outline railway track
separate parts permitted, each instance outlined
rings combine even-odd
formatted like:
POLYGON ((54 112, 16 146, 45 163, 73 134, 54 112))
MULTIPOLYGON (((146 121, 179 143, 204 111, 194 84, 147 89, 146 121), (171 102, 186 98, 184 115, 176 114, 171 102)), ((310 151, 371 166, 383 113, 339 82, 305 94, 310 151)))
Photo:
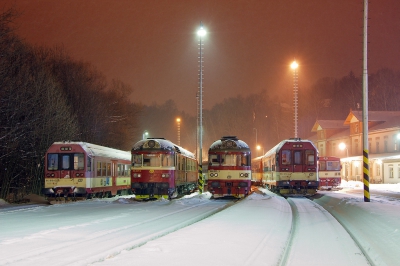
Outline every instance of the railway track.
MULTIPOLYGON (((30 212, 32 226, 36 227, 33 233, 26 235, 11 234, 0 237, 0 245, 11 251, 2 255, 1 265, 14 264, 23 265, 27 262, 34 262, 38 264, 44 264, 50 260, 52 265, 85 265, 106 259, 101 254, 106 254, 110 257, 114 256, 125 250, 130 250, 145 244, 149 241, 156 239, 183 228, 218 212, 235 203, 231 201, 203 201, 186 203, 183 199, 179 201, 163 201, 128 204, 121 204, 103 203, 95 204, 87 202, 78 202, 74 204, 62 204, 39 208, 21 209, 16 212, 5 211, 1 218, 6 221, 8 216, 13 220, 18 220, 18 216, 23 217, 25 212, 30 212), (44 216, 54 221, 52 226, 41 226, 35 223, 35 219, 44 216), (102 250, 93 250, 89 248, 92 242, 99 242, 103 243, 102 250), (85 257, 80 258, 73 255, 77 249, 87 249, 85 257), (90 213, 91 220, 86 220, 84 214, 80 217, 72 214, 77 212, 81 213, 86 211, 90 213), (107 230, 97 231, 96 224, 108 224, 107 230), (43 241, 41 236, 52 234, 51 241, 43 241), (71 255, 60 258, 60 252, 71 255), (90 231, 81 237, 81 230, 90 231)), ((18 225, 23 228, 31 226, 28 221, 23 221, 18 225)), ((4 230, 12 231, 12 225, 8 224, 4 230)))
POLYGON ((287 265, 298 265, 300 261, 313 261, 315 254, 319 254, 318 257, 323 257, 327 259, 321 264, 332 262, 338 263, 338 265, 374 265, 368 257, 363 252, 360 246, 337 220, 318 204, 307 198, 287 198, 287 201, 290 205, 292 212, 292 221, 290 233, 285 245, 286 247, 282 253, 279 263, 280 266, 287 265), (317 241, 319 235, 321 240, 317 241))

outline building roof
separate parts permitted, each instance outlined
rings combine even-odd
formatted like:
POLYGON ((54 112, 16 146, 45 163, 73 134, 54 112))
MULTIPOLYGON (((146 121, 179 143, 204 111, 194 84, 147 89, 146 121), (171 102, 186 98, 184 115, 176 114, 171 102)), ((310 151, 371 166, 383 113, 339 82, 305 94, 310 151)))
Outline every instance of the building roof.
POLYGON ((400 115, 392 117, 389 117, 385 122, 369 127, 369 132, 387 130, 400 129, 400 115))
POLYGON ((319 130, 328 129, 343 129, 347 128, 346 124, 345 126, 343 120, 317 120, 312 129, 312 132, 315 132, 319 130))
MULTIPOLYGON (((368 111, 368 121, 371 122, 383 122, 388 120, 394 117, 400 117, 400 111, 368 111)), ((344 123, 344 125, 349 125, 353 119, 353 118, 357 120, 358 121, 362 121, 363 119, 362 115, 362 111, 358 111, 350 110, 350 112, 346 119, 344 123)))

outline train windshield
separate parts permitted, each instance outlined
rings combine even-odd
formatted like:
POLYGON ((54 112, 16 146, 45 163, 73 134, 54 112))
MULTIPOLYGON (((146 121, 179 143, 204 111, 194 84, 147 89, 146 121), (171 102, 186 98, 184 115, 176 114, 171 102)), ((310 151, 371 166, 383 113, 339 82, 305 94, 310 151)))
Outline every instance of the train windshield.
POLYGON ((315 154, 314 150, 306 150, 305 153, 306 164, 309 165, 315 165, 315 154))
POLYGON ((305 159, 305 164, 308 165, 315 165, 315 154, 314 150, 304 150, 306 151, 300 150, 294 150, 293 153, 293 159, 292 156, 292 151, 290 150, 282 150, 282 165, 290 165, 292 164, 299 165, 303 164, 303 158, 305 159), (303 156, 303 151, 305 155, 304 158, 303 156))
POLYGON ((49 153, 47 156, 47 169, 51 171, 56 170, 84 170, 84 154, 82 153, 63 154, 53 153, 49 153))
POLYGON ((340 171, 340 162, 338 161, 320 161, 319 167, 320 171, 340 171))
POLYGON ((250 166, 250 157, 246 154, 210 154, 209 157, 209 164, 213 166, 250 166))
POLYGON ((174 166, 174 158, 173 154, 134 154, 132 157, 132 166, 135 167, 141 167, 145 166, 154 167, 170 167, 174 166))

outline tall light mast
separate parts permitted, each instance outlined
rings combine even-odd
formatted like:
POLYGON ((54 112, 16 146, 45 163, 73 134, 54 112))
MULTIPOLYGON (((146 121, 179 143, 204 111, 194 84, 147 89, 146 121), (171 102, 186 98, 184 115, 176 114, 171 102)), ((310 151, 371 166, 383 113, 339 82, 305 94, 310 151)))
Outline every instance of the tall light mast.
POLYGON ((293 98, 294 112, 294 137, 297 138, 298 138, 298 72, 297 74, 298 63, 295 61, 293 61, 291 65, 291 67, 293 70, 293 80, 294 84, 293 91, 294 95, 293 93, 294 100, 293 98))
POLYGON ((200 23, 200 27, 198 31, 197 30, 197 34, 199 38, 199 125, 198 131, 199 139, 199 152, 198 156, 199 164, 199 192, 202 193, 204 188, 204 180, 202 172, 202 156, 203 134, 203 116, 202 112, 203 106, 203 44, 203 38, 206 34, 206 30, 203 27, 202 23, 200 23))

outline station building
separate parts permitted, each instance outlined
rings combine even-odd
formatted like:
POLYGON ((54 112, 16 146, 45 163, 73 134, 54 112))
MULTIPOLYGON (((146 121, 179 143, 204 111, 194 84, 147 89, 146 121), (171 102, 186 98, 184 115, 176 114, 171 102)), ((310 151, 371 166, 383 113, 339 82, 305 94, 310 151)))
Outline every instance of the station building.
MULTIPOLYGON (((345 120, 317 120, 311 130, 317 134, 310 138, 318 148, 320 157, 327 156, 331 156, 340 157, 342 164, 342 179, 349 181, 363 181, 363 160, 362 156, 363 146, 363 138, 362 111, 351 111, 345 120)), ((370 179, 370 183, 400 183, 400 111, 368 111, 368 152, 370 179)))

